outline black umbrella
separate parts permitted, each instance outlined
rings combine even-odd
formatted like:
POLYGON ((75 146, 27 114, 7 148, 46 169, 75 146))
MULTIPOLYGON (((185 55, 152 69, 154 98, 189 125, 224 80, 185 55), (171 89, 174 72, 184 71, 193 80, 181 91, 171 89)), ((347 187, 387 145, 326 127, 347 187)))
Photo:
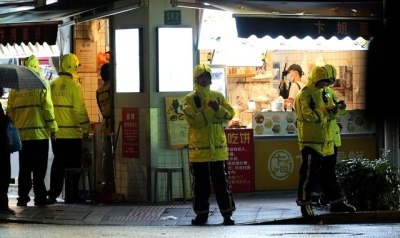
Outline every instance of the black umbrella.
POLYGON ((0 87, 7 88, 11 88, 19 90, 22 89, 46 89, 46 85, 43 79, 35 72, 29 68, 24 66, 16 65, 0 65, 0 87))

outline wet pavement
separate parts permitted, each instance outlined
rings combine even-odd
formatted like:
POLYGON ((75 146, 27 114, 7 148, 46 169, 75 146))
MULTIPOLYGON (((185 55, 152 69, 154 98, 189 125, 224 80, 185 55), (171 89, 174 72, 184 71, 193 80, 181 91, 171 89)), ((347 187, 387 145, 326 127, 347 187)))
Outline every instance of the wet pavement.
MULTIPOLYGON (((162 202, 154 203, 135 203, 129 202, 93 203, 65 204, 61 198, 55 205, 41 206, 34 206, 33 197, 26 207, 16 206, 16 193, 9 192, 9 204, 11 209, 15 210, 15 215, 0 214, 0 222, 35 223, 43 224, 96 225, 145 226, 186 226, 191 225, 191 220, 195 217, 191 201, 174 201, 170 205, 162 202)), ((233 215, 236 225, 285 224, 337 224, 382 223, 400 223, 400 211, 357 212, 353 214, 329 212, 329 206, 314 208, 315 217, 305 218, 301 217, 300 209, 296 204, 296 191, 277 191, 275 192, 267 192, 243 194, 234 194, 236 209, 233 215)), ((209 219, 205 226, 222 225, 223 219, 219 211, 215 198, 211 197, 209 219)))

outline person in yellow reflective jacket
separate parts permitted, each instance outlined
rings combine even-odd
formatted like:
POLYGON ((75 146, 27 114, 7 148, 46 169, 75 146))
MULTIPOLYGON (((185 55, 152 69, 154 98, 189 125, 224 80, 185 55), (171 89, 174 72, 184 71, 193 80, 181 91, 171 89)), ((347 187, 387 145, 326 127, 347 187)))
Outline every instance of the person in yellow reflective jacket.
POLYGON ((197 216, 192 221, 192 225, 199 225, 207 222, 209 210, 210 182, 210 177, 212 182, 219 208, 224 220, 224 225, 234 225, 234 219, 231 217, 236 208, 228 182, 228 169, 226 163, 228 159, 228 151, 226 138, 223 124, 231 121, 234 116, 234 110, 224 97, 222 93, 210 89, 212 74, 210 67, 201 63, 194 68, 194 91, 185 96, 183 111, 189 126, 188 136, 189 148, 189 157, 191 173, 193 177, 192 187, 194 192, 193 201, 193 209, 197 216))
MULTIPOLYGON (((51 168, 49 197, 48 202, 55 203, 62 192, 64 181, 64 170, 67 168, 81 168, 82 146, 82 138, 88 138, 90 130, 90 121, 85 104, 82 91, 81 86, 73 77, 77 77, 77 70, 79 66, 79 61, 77 55, 70 53, 61 57, 61 68, 58 77, 50 82, 51 92, 56 119, 59 129, 57 133, 57 140, 52 141, 52 146, 54 157, 53 163, 51 168)), ((80 175, 72 177, 72 190, 66 189, 66 194, 65 203, 71 203, 78 202, 80 199, 78 192, 78 186, 80 175), (72 193, 75 197, 69 197, 72 193)))
MULTIPOLYGON (((336 67, 330 64, 326 64, 324 67, 328 72, 328 76, 331 81, 330 85, 326 86, 322 89, 322 93, 326 93, 327 97, 332 99, 334 105, 338 105, 336 117, 331 120, 331 125, 333 142, 333 146, 334 152, 332 156, 327 156, 323 161, 324 165, 320 167, 328 168, 324 172, 319 174, 319 180, 327 181, 329 179, 336 180, 336 165, 338 149, 342 144, 340 133, 341 130, 337 122, 337 118, 339 118, 346 114, 346 103, 343 101, 338 101, 338 97, 335 91, 331 87, 332 84, 335 83, 336 77, 336 67)), ((320 183, 317 183, 316 189, 313 189, 312 196, 313 204, 320 205, 326 205, 330 202, 326 199, 325 192, 321 191, 320 183)), ((321 95, 321 91, 317 91, 315 96, 321 95)))
POLYGON ((46 89, 29 89, 19 90, 11 89, 9 95, 7 109, 8 114, 12 117, 13 123, 18 129, 20 137, 22 142, 23 148, 19 153, 18 197, 17 206, 26 206, 30 199, 29 194, 33 184, 33 189, 35 196, 34 201, 36 206, 47 205, 46 188, 44 181, 48 164, 49 144, 49 139, 55 140, 58 127, 55 118, 54 110, 48 83, 40 72, 40 67, 38 59, 33 55, 25 59, 24 65, 36 72, 46 83, 46 89))
POLYGON ((334 155, 333 131, 331 121, 338 118, 339 105, 335 104, 330 94, 326 92, 325 87, 331 85, 333 76, 329 74, 325 67, 318 66, 314 66, 311 72, 306 85, 298 94, 296 98, 295 111, 297 116, 298 138, 299 147, 302 155, 302 162, 299 173, 299 180, 297 204, 301 207, 301 214, 306 217, 314 215, 311 205, 312 201, 311 193, 318 181, 331 205, 330 210, 333 212, 355 212, 355 208, 345 202, 345 198, 341 193, 339 185, 335 177, 333 180, 330 176, 319 176, 320 174, 326 175, 332 170, 328 163, 324 163, 334 155))

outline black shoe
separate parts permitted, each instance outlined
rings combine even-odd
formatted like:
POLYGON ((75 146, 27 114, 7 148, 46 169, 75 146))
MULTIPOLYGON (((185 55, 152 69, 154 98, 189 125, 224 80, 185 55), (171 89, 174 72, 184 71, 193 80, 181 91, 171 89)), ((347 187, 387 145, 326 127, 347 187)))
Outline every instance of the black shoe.
POLYGON ((34 203, 34 206, 45 206, 55 204, 50 202, 51 201, 46 200, 44 201, 39 201, 34 203))
POLYGON ((53 204, 57 203, 57 199, 56 198, 52 198, 50 196, 47 200, 48 205, 49 204, 53 204))
POLYGON ((27 202, 17 202, 17 206, 27 206, 27 202))
POLYGON ((342 202, 331 204, 330 208, 330 212, 346 212, 353 213, 357 210, 356 209, 355 207, 351 205, 346 203, 347 202, 342 201, 342 202))
POLYGON ((227 215, 222 217, 224 218, 223 224, 226 225, 234 225, 235 223, 235 221, 231 216, 227 215))
POLYGON ((310 217, 314 216, 314 213, 311 205, 309 204, 307 205, 301 205, 301 212, 303 217, 310 217))
POLYGON ((0 208, 0 213, 3 214, 15 214, 15 211, 11 209, 8 207, 3 207, 5 208, 0 208))
POLYGON ((193 226, 194 225, 200 225, 206 223, 208 219, 208 214, 200 214, 198 215, 194 218, 193 218, 191 222, 193 226))

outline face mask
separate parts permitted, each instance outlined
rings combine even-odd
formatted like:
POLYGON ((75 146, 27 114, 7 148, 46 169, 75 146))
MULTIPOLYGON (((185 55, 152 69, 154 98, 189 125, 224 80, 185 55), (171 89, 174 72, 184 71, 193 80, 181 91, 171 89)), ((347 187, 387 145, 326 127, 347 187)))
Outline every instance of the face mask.
POLYGON ((293 78, 289 73, 286 77, 286 78, 288 82, 292 82, 293 80, 293 78))

